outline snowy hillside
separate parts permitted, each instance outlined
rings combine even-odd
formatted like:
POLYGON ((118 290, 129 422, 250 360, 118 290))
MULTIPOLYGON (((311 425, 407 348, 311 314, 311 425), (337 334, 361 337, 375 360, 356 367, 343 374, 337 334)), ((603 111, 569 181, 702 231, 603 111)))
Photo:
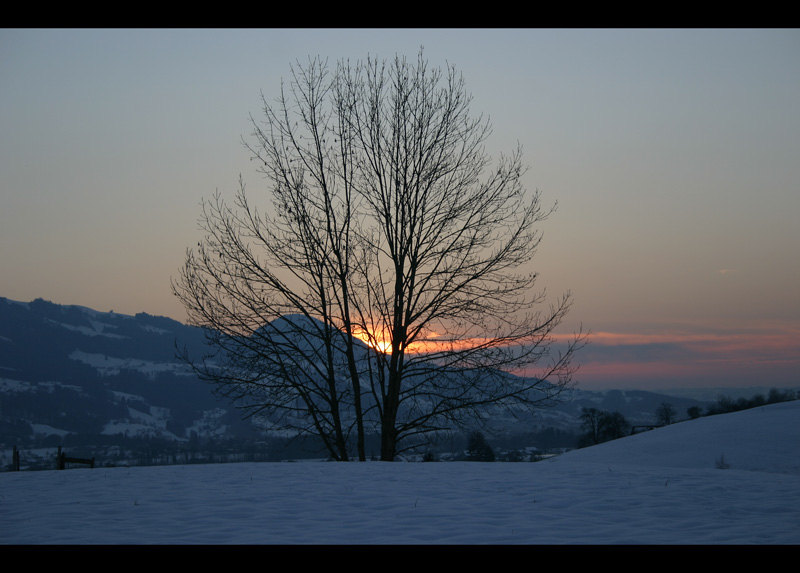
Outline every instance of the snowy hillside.
POLYGON ((218 414, 223 405, 212 394, 212 388, 197 378, 188 366, 176 357, 176 343, 200 354, 206 349, 202 332, 165 317, 152 316, 145 313, 129 316, 111 312, 99 312, 85 307, 57 305, 40 299, 27 303, 0 298, 0 442, 0 449, 4 452, 13 445, 27 449, 76 444, 102 458, 104 446, 121 446, 128 450, 147 444, 188 442, 193 432, 203 437, 251 437, 251 426, 239 422, 240 415, 232 410, 225 420, 218 414), (67 436, 72 444, 63 442, 67 436), (210 420, 219 422, 209 426, 210 420))
POLYGON ((0 473, 1 543, 190 543, 194 544, 287 543, 492 543, 535 544, 574 543, 737 544, 800 544, 800 400, 682 423, 570 453, 538 463, 255 463, 0 473), (718 469, 722 455, 730 469, 718 469))
POLYGON ((583 463, 605 463, 609 459, 642 467, 698 468, 714 468, 719 458, 724 457, 724 461, 731 469, 761 472, 800 475, 800 401, 795 400, 718 416, 704 417, 675 424, 656 430, 565 454, 562 459, 578 460, 583 463))

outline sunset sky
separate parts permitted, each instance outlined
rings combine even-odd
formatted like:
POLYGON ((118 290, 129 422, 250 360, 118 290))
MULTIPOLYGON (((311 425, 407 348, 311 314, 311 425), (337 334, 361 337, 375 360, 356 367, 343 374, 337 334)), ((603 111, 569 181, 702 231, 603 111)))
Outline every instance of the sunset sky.
POLYGON ((575 302, 562 334, 582 327, 592 331, 591 344, 578 355, 580 386, 586 389, 617 388, 659 389, 704 386, 800 387, 800 30, 391 30, 14 30, 0 30, 0 296, 25 302, 37 298, 129 314, 144 312, 185 320, 186 314, 169 289, 189 247, 198 244, 199 201, 216 191, 232 197, 240 172, 254 201, 262 194, 261 180, 240 140, 250 136, 249 114, 260 117, 260 91, 272 101, 293 62, 321 54, 332 64, 343 58, 416 56, 421 45, 431 66, 453 65, 464 74, 474 113, 488 115, 494 128, 486 150, 495 157, 523 144, 527 187, 541 190, 545 204, 558 203, 558 211, 543 225, 544 239, 533 265, 552 298, 570 288, 575 302))

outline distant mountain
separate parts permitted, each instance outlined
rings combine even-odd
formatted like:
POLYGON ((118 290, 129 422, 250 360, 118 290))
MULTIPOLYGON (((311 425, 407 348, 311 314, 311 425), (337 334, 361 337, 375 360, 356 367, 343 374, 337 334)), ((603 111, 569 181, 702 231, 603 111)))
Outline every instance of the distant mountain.
MULTIPOLYGON (((25 304, 0 297, 0 449, 64 446, 85 448, 102 444, 123 449, 194 448, 208 440, 263 443, 267 436, 254 431, 253 423, 240 419, 240 412, 229 403, 215 398, 212 386, 198 379, 189 367, 176 357, 176 345, 197 358, 208 351, 202 330, 167 318, 141 313, 132 316, 109 312, 99 312, 85 307, 60 305, 40 299, 25 304)), ((507 436, 554 429, 564 432, 577 432, 581 407, 591 407, 620 412, 633 423, 652 423, 654 411, 662 401, 671 402, 680 415, 690 406, 705 404, 692 400, 639 391, 592 392, 575 390, 569 403, 538 411, 535 416, 518 413, 518 418, 499 408, 494 423, 507 436)), ((295 314, 274 321, 269 328, 289 331, 285 324, 304 325, 311 345, 319 323, 295 314)))
POLYGON ((53 443, 67 436, 77 437, 122 435, 188 442, 193 432, 199 436, 252 436, 249 425, 242 423, 229 404, 218 401, 212 394, 212 386, 200 381, 175 355, 175 345, 185 346, 195 355, 206 350, 202 331, 167 318, 140 313, 134 316, 102 312, 79 306, 63 306, 39 299, 25 304, 0 297, 0 447, 9 447, 13 444, 53 443))

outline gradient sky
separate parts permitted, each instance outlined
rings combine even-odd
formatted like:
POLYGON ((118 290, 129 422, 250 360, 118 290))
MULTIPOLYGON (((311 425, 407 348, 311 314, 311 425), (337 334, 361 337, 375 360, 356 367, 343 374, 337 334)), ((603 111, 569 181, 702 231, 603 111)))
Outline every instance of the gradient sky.
POLYGON ((474 96, 472 110, 490 117, 494 130, 486 149, 494 156, 523 144, 528 188, 541 190, 546 204, 558 201, 558 210, 543 226, 545 237, 533 266, 552 297, 570 288, 576 300, 563 333, 582 327, 593 331, 592 344, 580 353, 578 381, 585 390, 611 387, 653 389, 701 386, 799 386, 800 377, 800 30, 51 30, 0 30, 0 296, 24 302, 37 298, 129 314, 144 312, 185 320, 185 312, 169 290, 188 248, 198 242, 199 201, 218 190, 230 197, 241 172, 254 199, 262 182, 240 141, 251 133, 247 114, 260 115, 260 91, 273 100, 292 62, 321 54, 333 64, 340 58, 415 56, 422 45, 430 65, 454 64, 474 96))

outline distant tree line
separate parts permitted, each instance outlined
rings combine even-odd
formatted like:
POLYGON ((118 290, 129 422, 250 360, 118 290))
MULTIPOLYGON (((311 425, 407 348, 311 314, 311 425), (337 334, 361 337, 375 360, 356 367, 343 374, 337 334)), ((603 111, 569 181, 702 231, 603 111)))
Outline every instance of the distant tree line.
POLYGON ((692 406, 687 409, 687 414, 689 419, 696 419, 702 416, 709 416, 734 412, 759 407, 766 405, 797 400, 800 397, 796 391, 791 389, 780 390, 776 388, 771 388, 766 396, 760 393, 754 395, 750 398, 741 397, 736 399, 724 394, 720 394, 716 402, 707 406, 705 412, 698 406, 692 406))
MULTIPOLYGON (((261 462, 280 461, 286 459, 308 457, 313 455, 299 447, 293 448, 286 447, 285 441, 277 438, 265 438, 258 441, 240 438, 214 438, 198 437, 195 432, 189 441, 179 442, 159 437, 125 437, 119 434, 111 436, 84 436, 78 435, 50 436, 35 448, 26 447, 20 448, 22 465, 26 471, 55 469, 56 459, 55 451, 58 446, 69 455, 97 458, 96 467, 175 465, 216 463, 261 462)), ((8 467, 0 467, 0 471, 7 471, 8 467)))
POLYGON ((492 442, 495 448, 506 450, 524 450, 528 447, 535 447, 541 452, 559 451, 575 448, 579 438, 578 432, 559 429, 554 427, 542 427, 535 430, 504 435, 494 436, 492 442))
MULTIPOLYGON (((721 414, 744 410, 771 404, 797 400, 798 396, 796 391, 791 389, 780 390, 776 388, 772 388, 766 397, 760 393, 748 398, 742 397, 735 400, 731 397, 726 395, 720 394, 715 404, 709 405, 706 409, 706 416, 721 414)), ((690 418, 699 417, 697 411, 688 412, 690 418)))
POLYGON ((429 449, 421 456, 421 461, 427 462, 445 459, 452 461, 515 462, 531 462, 543 459, 545 455, 553 451, 561 451, 573 449, 577 442, 578 437, 576 433, 561 430, 551 427, 523 433, 510 434, 493 437, 491 446, 486 436, 482 431, 476 430, 472 431, 467 434, 452 434, 453 439, 449 445, 451 449, 445 453, 446 457, 440 457, 443 452, 438 452, 433 449, 429 449), (466 441, 466 449, 460 449, 456 446, 456 442, 466 441))

